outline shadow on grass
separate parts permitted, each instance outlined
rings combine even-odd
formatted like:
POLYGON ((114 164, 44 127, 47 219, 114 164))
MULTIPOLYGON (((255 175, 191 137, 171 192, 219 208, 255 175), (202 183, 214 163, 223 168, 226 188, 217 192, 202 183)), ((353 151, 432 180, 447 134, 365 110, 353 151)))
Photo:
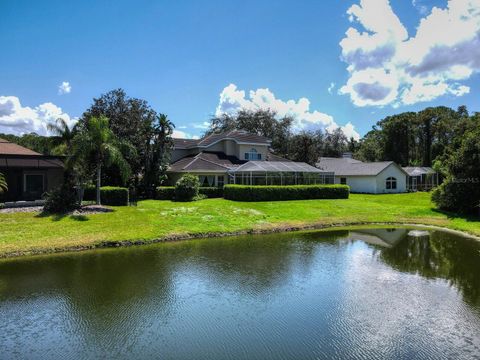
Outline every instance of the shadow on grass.
POLYGON ((34 217, 41 218, 50 218, 54 221, 59 221, 65 218, 69 218, 76 221, 87 221, 89 220, 87 216, 80 214, 60 214, 48 213, 46 212, 42 212, 38 214, 34 217))
POLYGON ((50 218, 54 221, 59 221, 65 218, 69 218, 76 221, 80 221, 82 222, 90 220, 87 216, 88 215, 101 214, 114 212, 116 210, 109 208, 104 207, 102 208, 97 208, 90 211, 86 210, 84 213, 79 212, 71 213, 56 213, 42 212, 34 216, 40 218, 50 218))
POLYGON ((447 216, 447 218, 451 220, 456 219, 462 219, 468 222, 480 222, 480 215, 475 216, 474 214, 461 214, 449 211, 443 210, 436 208, 435 208, 430 209, 434 212, 442 214, 447 216))

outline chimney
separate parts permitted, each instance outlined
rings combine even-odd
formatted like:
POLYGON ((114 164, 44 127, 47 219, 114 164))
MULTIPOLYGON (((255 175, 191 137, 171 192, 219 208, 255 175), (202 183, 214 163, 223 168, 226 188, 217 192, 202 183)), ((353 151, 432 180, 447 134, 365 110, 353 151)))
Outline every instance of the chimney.
POLYGON ((350 152, 345 152, 342 154, 342 158, 347 158, 351 159, 352 157, 352 153, 350 152))

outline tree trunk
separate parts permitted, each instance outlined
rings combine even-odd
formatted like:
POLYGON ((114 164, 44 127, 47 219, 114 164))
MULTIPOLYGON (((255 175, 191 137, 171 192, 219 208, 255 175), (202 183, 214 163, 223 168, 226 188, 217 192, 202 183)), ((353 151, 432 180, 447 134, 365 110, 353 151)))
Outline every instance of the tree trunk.
POLYGON ((101 205, 100 193, 101 181, 101 165, 98 165, 97 168, 97 172, 96 191, 96 203, 97 205, 101 205))

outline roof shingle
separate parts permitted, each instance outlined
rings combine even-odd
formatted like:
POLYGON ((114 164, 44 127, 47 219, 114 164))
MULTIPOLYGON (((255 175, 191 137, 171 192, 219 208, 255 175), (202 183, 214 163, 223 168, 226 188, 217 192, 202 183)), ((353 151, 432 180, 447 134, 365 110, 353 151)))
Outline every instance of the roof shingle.
POLYGON ((382 171, 387 167, 395 163, 391 161, 373 162, 363 162, 349 158, 335 158, 321 157, 319 162, 317 163, 317 167, 325 171, 334 172, 336 176, 374 176, 378 174, 382 171))
POLYGON ((34 151, 19 145, 11 142, 7 140, 0 138, 0 155, 28 155, 39 156, 43 155, 34 151))
POLYGON ((268 138, 258 135, 239 130, 233 130, 217 134, 212 134, 197 140, 191 139, 186 139, 174 138, 174 147, 178 149, 186 149, 198 147, 207 147, 219 141, 229 139, 233 140, 240 143, 251 143, 268 145, 272 142, 268 138))

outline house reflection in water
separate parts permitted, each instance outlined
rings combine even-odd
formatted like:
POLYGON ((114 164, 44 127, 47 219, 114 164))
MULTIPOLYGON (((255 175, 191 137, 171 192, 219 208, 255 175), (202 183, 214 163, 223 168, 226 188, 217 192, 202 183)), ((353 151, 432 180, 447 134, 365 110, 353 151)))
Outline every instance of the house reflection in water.
POLYGON ((391 248, 395 246, 407 237, 409 230, 404 228, 380 228, 378 229, 363 229, 355 230, 350 232, 350 238, 354 240, 360 240, 372 245, 376 245, 388 248, 391 248))

